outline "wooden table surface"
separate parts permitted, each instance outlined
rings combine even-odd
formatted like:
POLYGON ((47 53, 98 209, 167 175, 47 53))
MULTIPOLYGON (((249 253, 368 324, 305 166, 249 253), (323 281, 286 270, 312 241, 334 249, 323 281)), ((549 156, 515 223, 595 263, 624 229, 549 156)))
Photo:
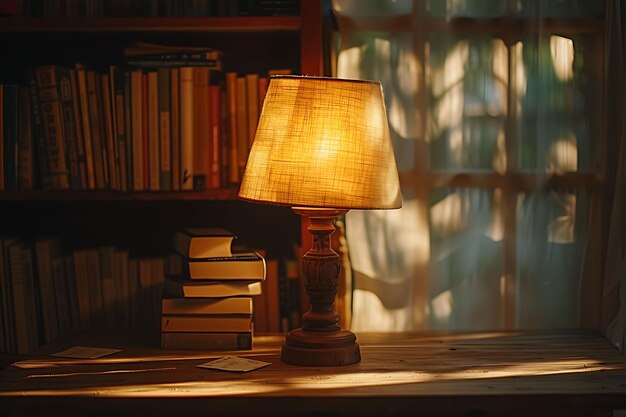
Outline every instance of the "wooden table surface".
POLYGON ((91 346, 123 347, 123 352, 96 360, 75 360, 44 356, 71 346, 67 344, 48 346, 39 356, 18 362, 0 372, 0 415, 24 415, 37 412, 47 414, 56 407, 67 414, 112 415, 148 415, 188 415, 192 414, 217 415, 300 415, 323 416, 362 415, 415 415, 419 414, 460 415, 537 415, 541 410, 551 415, 607 415, 613 409, 626 408, 626 358, 601 335, 585 330, 528 332, 418 333, 357 334, 362 353, 362 362, 353 365, 324 368, 286 365, 279 361, 281 337, 256 337, 254 350, 234 352, 167 351, 136 346, 111 345, 90 339, 91 346), (244 374, 202 369, 196 365, 230 354, 271 362, 270 366, 244 374))

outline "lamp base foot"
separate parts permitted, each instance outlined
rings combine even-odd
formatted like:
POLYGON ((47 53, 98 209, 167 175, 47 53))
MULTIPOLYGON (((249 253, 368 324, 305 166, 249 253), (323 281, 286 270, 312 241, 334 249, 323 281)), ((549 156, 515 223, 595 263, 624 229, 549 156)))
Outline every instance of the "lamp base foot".
POLYGON ((335 366, 352 364, 360 361, 360 350, 356 340, 356 336, 351 332, 347 330, 329 331, 309 331, 302 329, 295 329, 287 334, 285 343, 282 348, 281 357, 282 361, 289 364, 305 366, 335 366))

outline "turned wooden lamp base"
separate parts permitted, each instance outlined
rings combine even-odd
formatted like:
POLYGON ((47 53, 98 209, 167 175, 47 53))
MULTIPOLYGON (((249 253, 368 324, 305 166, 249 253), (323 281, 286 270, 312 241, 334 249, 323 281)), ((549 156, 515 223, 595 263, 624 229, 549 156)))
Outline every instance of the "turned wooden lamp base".
POLYGON ((332 307, 335 299, 341 262, 338 254, 332 250, 330 243, 330 235, 335 229, 332 222, 338 215, 345 214, 348 210, 305 208, 295 207, 294 212, 310 219, 311 223, 307 230, 313 234, 313 247, 302 258, 302 269, 306 292, 311 305, 311 311, 306 312, 302 317, 303 327, 288 333, 281 354, 281 361, 291 364, 306 366, 335 366, 352 364, 360 361, 360 350, 353 333, 338 326, 339 317, 332 307))
POLYGON ((341 330, 334 332, 316 332, 306 331, 302 329, 297 329, 292 331, 287 335, 285 344, 283 345, 281 355, 281 360, 286 363, 307 366, 335 366, 352 364, 360 361, 360 350, 356 340, 356 336, 351 332, 347 330, 341 330))

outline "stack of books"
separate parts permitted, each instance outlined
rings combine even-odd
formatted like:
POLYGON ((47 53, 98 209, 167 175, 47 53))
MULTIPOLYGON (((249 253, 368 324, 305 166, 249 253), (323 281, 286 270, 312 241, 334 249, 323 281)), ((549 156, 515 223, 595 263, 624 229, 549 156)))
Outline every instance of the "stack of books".
POLYGON ((261 294, 261 283, 266 277, 266 264, 264 258, 256 252, 232 254, 231 247, 235 235, 223 229, 206 228, 202 229, 188 229, 176 232, 174 240, 174 249, 180 256, 181 263, 180 268, 169 268, 180 271, 178 275, 165 277, 165 295, 162 301, 161 344, 163 348, 176 349, 199 349, 238 350, 251 349, 253 328, 252 319, 252 297, 261 294))

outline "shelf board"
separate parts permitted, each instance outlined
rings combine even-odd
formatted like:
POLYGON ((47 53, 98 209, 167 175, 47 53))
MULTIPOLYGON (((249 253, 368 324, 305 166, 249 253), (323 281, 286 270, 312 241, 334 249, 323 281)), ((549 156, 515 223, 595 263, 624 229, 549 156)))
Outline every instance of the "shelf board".
POLYGON ((233 17, 117 17, 95 18, 60 18, 38 17, 8 17, 0 18, 0 32, 149 32, 153 31, 166 32, 225 32, 240 31, 257 32, 280 31, 300 31, 302 21, 300 16, 254 16, 233 17))
POLYGON ((91 190, 87 191, 55 190, 4 191, 0 192, 0 201, 59 201, 63 202, 96 201, 226 201, 237 200, 238 189, 214 189, 216 190, 197 191, 155 192, 128 192, 91 190))
POLYGON ((356 18, 340 14, 335 16, 338 26, 347 31, 364 32, 371 31, 375 32, 410 33, 416 31, 435 32, 448 31, 470 33, 516 33, 521 35, 528 32, 533 33, 541 32, 572 33, 599 33, 605 29, 605 19, 580 17, 568 18, 552 18, 532 19, 517 17, 478 18, 462 17, 452 17, 448 18, 434 17, 417 17, 410 15, 380 16, 360 16, 356 18))

